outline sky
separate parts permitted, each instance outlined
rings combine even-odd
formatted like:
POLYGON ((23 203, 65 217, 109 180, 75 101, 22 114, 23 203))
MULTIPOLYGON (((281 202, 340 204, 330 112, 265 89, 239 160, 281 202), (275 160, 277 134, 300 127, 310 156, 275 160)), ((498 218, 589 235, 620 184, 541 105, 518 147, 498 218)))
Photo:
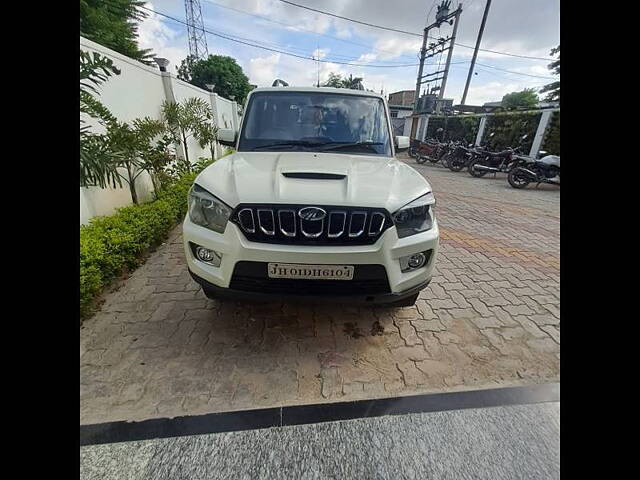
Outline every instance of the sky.
MULTIPOLYGON (((206 34, 209 54, 227 55, 236 59, 252 84, 270 87, 275 78, 281 78, 293 86, 315 86, 319 74, 321 84, 332 73, 362 77, 365 88, 388 94, 398 90, 415 90, 421 37, 374 28, 289 5, 277 0, 200 0, 205 29, 248 42, 306 57, 317 57, 329 63, 317 62, 234 42, 211 34, 206 34), (378 68, 365 65, 404 65, 408 66, 378 68), (345 65, 334 62, 355 63, 359 65, 345 65)), ((480 48, 519 55, 550 58, 550 50, 559 44, 560 0, 493 0, 489 12, 480 48)), ((466 103, 472 105, 501 100, 506 93, 540 87, 555 80, 548 68, 549 60, 533 60, 480 51, 477 60, 466 103)), ((421 34, 426 25, 435 22, 436 0, 291 0, 296 3, 360 21, 421 34)), ((139 26, 139 47, 153 49, 154 53, 171 61, 169 68, 175 73, 180 61, 188 55, 188 43, 185 25, 160 15, 165 14, 185 22, 184 0, 150 0, 145 7, 154 11, 139 26)), ((444 98, 454 98, 454 105, 461 101, 473 49, 455 45, 444 98)), ((456 42, 472 48, 475 44, 486 0, 463 1, 456 42)), ((445 55, 428 59, 425 73, 436 71, 438 60, 444 65, 445 55)), ((446 24, 429 34, 438 37, 451 35, 452 27, 446 24)), ((457 0, 452 0, 452 11, 458 4, 457 0)))

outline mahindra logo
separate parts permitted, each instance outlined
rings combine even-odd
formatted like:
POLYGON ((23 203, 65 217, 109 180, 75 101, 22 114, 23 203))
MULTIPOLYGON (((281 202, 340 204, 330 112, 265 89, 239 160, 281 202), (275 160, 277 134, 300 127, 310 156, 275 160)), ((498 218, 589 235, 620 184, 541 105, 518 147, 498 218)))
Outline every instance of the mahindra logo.
POLYGON ((317 207, 306 207, 299 210, 298 214, 301 219, 309 221, 316 221, 323 220, 326 215, 326 211, 321 208, 317 207))

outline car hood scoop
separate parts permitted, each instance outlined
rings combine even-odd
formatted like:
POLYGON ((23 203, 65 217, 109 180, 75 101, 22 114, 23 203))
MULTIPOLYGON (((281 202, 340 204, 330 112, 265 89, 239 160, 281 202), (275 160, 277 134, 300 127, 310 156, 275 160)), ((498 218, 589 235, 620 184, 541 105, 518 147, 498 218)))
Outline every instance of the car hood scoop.
POLYGON ((282 172, 282 175, 288 178, 306 179, 329 180, 342 180, 346 178, 345 174, 326 173, 318 172, 282 172))

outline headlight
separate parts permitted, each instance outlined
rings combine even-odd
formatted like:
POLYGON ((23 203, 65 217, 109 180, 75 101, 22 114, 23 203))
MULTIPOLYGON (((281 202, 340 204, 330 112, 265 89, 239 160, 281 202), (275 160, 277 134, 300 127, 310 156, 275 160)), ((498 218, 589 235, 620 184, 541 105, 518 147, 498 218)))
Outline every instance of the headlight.
POLYGON ((189 193, 189 216, 192 222, 196 224, 212 230, 219 233, 223 233, 232 211, 233 210, 221 201, 198 185, 194 184, 189 193))
POLYGON ((432 228, 432 210, 435 204, 435 199, 433 193, 429 192, 408 204, 393 214, 393 220, 396 227, 399 238, 403 238, 408 236, 426 231, 432 228))

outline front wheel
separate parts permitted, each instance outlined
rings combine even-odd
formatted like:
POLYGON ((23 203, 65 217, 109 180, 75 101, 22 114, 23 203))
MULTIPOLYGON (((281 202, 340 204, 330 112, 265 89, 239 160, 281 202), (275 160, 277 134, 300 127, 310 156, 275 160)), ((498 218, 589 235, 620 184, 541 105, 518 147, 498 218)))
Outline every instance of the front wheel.
POLYGON ((476 159, 471 162, 468 167, 468 171, 471 176, 478 178, 482 177, 488 172, 485 170, 476 170, 475 167, 476 164, 479 164, 481 159, 476 159))
POLYGON ((509 171, 507 179, 509 183, 513 188, 520 189, 525 188, 530 182, 527 175, 519 166, 509 171))
POLYGON ((453 157, 451 158, 450 158, 447 165, 450 170, 454 172, 458 172, 462 170, 464 168, 466 161, 466 159, 458 157, 453 157))

